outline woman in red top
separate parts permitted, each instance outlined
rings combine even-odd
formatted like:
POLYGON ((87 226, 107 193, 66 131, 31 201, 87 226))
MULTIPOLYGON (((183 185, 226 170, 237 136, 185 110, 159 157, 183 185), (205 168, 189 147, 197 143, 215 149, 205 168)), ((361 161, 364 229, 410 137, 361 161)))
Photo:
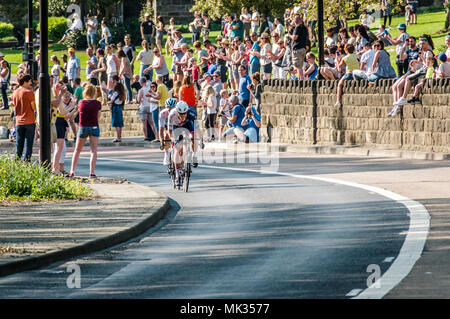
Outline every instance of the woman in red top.
POLYGON ((98 140, 100 136, 100 129, 98 121, 101 111, 101 103, 95 99, 96 93, 96 87, 90 84, 84 88, 83 95, 84 99, 80 101, 78 105, 80 121, 79 122, 79 130, 75 150, 73 154, 71 170, 69 176, 73 176, 78 163, 79 157, 87 138, 89 137, 91 153, 90 164, 90 178, 96 178, 94 172, 97 159, 97 152, 98 140))
POLYGON ((179 96, 179 100, 182 101, 186 102, 190 107, 195 109, 197 105, 196 92, 195 88, 189 76, 185 76, 187 77, 184 77, 182 86, 180 90, 179 96))

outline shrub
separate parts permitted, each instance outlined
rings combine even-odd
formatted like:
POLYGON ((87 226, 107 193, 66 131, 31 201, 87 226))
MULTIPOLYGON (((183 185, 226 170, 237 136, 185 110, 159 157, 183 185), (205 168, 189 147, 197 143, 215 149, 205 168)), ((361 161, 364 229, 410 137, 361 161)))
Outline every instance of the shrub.
POLYGON ((120 42, 124 43, 124 37, 127 33, 131 35, 131 40, 134 45, 139 46, 141 43, 140 23, 137 19, 133 18, 125 20, 123 24, 116 25, 114 26, 110 26, 110 30, 112 38, 112 43, 116 43, 116 44, 120 42))
POLYGON ((0 39, 3 38, 13 36, 13 30, 14 26, 12 24, 8 23, 0 22, 0 39))
POLYGON ((66 38, 63 43, 69 48, 72 47, 76 49, 77 50, 85 49, 87 46, 87 35, 86 30, 82 29, 77 29, 77 30, 69 32, 66 38))
POLYGON ((44 200, 56 200, 79 199, 85 198, 91 194, 90 188, 76 180, 68 179, 60 175, 54 175, 46 168, 42 166, 16 160, 9 155, 4 155, 0 157, 0 200, 31 200, 35 201, 44 200))
MULTIPOLYGON (((49 40, 58 41, 63 37, 64 33, 68 28, 67 22, 67 18, 63 17, 49 17, 48 20, 48 34, 49 40)), ((40 30, 40 26, 38 23, 37 30, 38 31, 40 30)))

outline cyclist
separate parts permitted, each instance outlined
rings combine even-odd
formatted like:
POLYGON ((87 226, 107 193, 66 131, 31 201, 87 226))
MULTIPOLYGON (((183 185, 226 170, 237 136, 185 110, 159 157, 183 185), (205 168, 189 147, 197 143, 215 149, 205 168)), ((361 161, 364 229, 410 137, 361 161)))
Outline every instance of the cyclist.
POLYGON ((168 120, 170 111, 174 108, 177 103, 177 99, 173 98, 168 98, 165 103, 165 109, 162 110, 159 115, 159 137, 161 145, 161 150, 164 150, 165 154, 164 155, 163 165, 169 166, 169 151, 170 143, 166 141, 170 139, 168 128, 168 120))
POLYGON ((187 130, 190 140, 191 138, 191 145, 193 152, 193 167, 197 167, 198 165, 195 154, 196 149, 194 147, 194 134, 195 130, 194 125, 195 117, 193 113, 189 111, 189 107, 187 103, 183 101, 178 101, 175 108, 170 111, 168 118, 168 129, 170 138, 176 145, 176 151, 174 155, 174 161, 176 172, 177 180, 180 175, 183 162, 182 158, 183 152, 183 143, 177 143, 182 140, 179 138, 183 135, 183 131, 186 132, 187 130))

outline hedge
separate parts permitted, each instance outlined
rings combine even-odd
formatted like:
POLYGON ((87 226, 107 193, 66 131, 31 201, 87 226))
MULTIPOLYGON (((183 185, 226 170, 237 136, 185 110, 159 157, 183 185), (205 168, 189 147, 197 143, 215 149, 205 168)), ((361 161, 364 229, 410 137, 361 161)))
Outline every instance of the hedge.
POLYGON ((12 24, 8 23, 0 22, 0 39, 3 38, 9 37, 13 36, 13 30, 14 26, 12 24))

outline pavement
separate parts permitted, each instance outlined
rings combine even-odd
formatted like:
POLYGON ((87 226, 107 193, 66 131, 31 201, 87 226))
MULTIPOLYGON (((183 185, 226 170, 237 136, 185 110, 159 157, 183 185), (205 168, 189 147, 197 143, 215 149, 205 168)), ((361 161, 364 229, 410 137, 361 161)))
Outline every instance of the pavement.
POLYGON ((170 206, 167 197, 151 188, 119 179, 99 178, 88 182, 94 193, 91 199, 76 201, 66 201, 41 203, 33 202, 17 204, 0 204, 0 277, 23 271, 42 267, 56 262, 112 247, 142 234, 164 217, 170 206))

